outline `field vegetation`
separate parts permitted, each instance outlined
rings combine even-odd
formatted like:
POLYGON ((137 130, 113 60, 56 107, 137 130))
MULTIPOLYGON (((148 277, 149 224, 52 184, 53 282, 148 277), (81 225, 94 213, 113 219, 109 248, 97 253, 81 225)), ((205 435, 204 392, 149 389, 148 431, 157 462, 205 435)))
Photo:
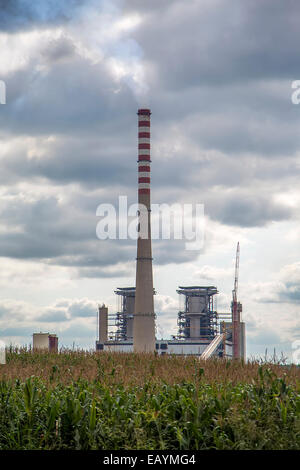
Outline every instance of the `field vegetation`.
POLYGON ((11 349, 7 354, 7 365, 0 365, 0 449, 102 449, 109 450, 150 449, 184 450, 213 449, 300 449, 300 371, 299 367, 270 363, 215 360, 201 361, 194 357, 182 357, 88 352, 80 351, 62 351, 58 354, 36 353, 23 349, 11 349))

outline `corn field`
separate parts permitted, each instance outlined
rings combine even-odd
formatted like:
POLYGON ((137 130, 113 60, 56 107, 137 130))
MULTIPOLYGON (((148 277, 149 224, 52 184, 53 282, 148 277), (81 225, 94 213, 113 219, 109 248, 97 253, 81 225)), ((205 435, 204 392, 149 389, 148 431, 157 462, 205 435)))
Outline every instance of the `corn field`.
POLYGON ((158 450, 251 449, 300 449, 300 372, 298 367, 271 363, 263 364, 256 362, 245 363, 233 361, 211 360, 203 362, 194 357, 174 357, 128 354, 89 353, 82 351, 62 351, 58 354, 34 353, 25 350, 11 349, 7 356, 7 364, 0 366, 0 450, 29 449, 57 450, 64 449, 81 449, 128 450, 135 449, 158 450))

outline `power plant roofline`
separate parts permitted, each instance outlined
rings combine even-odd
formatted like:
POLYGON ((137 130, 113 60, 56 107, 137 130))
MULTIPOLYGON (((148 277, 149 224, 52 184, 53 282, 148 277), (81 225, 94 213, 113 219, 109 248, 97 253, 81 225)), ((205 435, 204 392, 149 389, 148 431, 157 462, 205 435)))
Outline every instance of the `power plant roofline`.
POLYGON ((117 290, 134 290, 137 288, 133 287, 118 287, 117 290))
POLYGON ((179 286, 179 289, 206 289, 211 288, 216 289, 216 287, 214 286, 189 286, 183 287, 185 286, 179 286))
POLYGON ((136 288, 134 287, 126 287, 124 288, 118 288, 113 292, 117 295, 123 295, 125 292, 128 295, 133 294, 131 295, 135 295, 135 292, 136 288))
POLYGON ((177 293, 182 294, 188 294, 192 296, 197 296, 205 294, 206 295, 214 295, 219 293, 216 287, 214 286, 193 286, 187 287, 179 286, 179 289, 177 289, 177 293))

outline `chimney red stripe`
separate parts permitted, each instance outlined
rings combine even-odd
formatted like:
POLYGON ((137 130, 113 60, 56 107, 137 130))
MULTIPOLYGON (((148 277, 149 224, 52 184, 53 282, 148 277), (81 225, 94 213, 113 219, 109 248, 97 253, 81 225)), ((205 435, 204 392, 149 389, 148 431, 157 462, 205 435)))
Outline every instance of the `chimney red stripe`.
POLYGON ((138 137, 141 138, 150 138, 150 132, 139 132, 138 137))
POLYGON ((138 171, 141 172, 150 172, 150 166, 139 166, 138 171))
POLYGON ((138 160, 139 164, 138 171, 139 178, 138 176, 138 194, 150 194, 150 129, 150 110, 145 109, 137 111, 139 115, 138 126, 138 147, 139 151, 138 160))
POLYGON ((138 180, 139 183, 150 183, 150 177, 139 177, 138 180))
POLYGON ((150 142, 149 144, 147 143, 142 143, 140 144, 139 142, 138 147, 140 149, 150 149, 150 142))

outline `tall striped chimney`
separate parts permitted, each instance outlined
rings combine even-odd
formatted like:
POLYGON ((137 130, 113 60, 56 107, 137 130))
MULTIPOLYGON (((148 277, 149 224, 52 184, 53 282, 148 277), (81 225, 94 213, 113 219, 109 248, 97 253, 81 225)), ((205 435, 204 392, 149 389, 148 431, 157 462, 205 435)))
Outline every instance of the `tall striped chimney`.
POLYGON ((138 109, 138 116, 138 203, 145 208, 146 216, 148 223, 148 232, 146 237, 140 234, 137 241, 136 281, 135 305, 133 323, 133 340, 134 352, 155 352, 155 315, 154 311, 152 261, 151 228, 150 176, 150 117, 151 113, 149 109, 138 109))

